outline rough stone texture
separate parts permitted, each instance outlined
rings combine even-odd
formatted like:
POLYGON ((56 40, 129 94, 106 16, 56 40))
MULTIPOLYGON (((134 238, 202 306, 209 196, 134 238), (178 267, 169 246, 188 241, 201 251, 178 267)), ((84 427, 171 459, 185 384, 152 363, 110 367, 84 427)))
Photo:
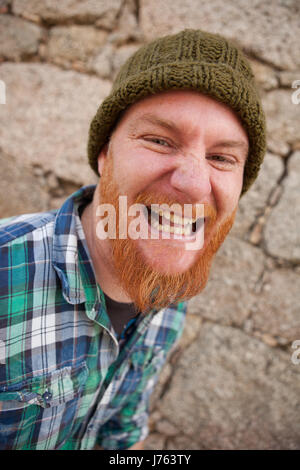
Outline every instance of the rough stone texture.
POLYGON ((300 234, 299 230, 300 212, 300 195, 299 191, 300 183, 300 152, 298 151, 292 155, 288 163, 288 175, 283 183, 283 194, 278 204, 274 209, 268 219, 264 233, 265 243, 267 251, 273 256, 296 262, 300 262, 300 234))
POLYGON ((233 237, 228 236, 223 245, 217 254, 213 263, 209 280, 205 289, 202 293, 190 300, 189 305, 189 313, 199 315, 203 319, 218 322, 225 325, 235 325, 242 326, 250 311, 255 301, 260 288, 260 281, 264 266, 265 259, 261 251, 247 243, 233 237))
POLYGON ((64 23, 67 22, 74 21, 82 23, 94 23, 96 20, 98 25, 104 25, 111 24, 120 9, 121 4, 121 0, 111 0, 108 2, 105 0, 61 0, 57 1, 49 0, 13 0, 13 12, 18 15, 28 15, 33 14, 52 24, 64 23))
POLYGON ((195 340, 198 334, 203 321, 200 316, 200 315, 195 314, 195 310, 193 310, 193 307, 190 301, 186 317, 186 320, 184 330, 180 340, 180 349, 184 349, 186 347, 195 340))
POLYGON ((113 76, 115 76, 120 67, 124 64, 127 59, 137 50, 139 46, 135 44, 131 44, 129 45, 123 46, 119 48, 118 49, 113 57, 112 67, 113 71, 113 76))
POLYGON ((127 39, 140 37, 139 23, 137 19, 138 13, 138 2, 135 0, 127 0, 123 2, 121 12, 118 19, 118 34, 123 35, 127 35, 127 39))
POLYGON ((95 57, 91 57, 88 63, 88 69, 96 74, 103 79, 114 78, 119 69, 125 62, 129 56, 137 50, 139 46, 136 44, 131 44, 123 46, 117 48, 111 43, 107 43, 95 57))
POLYGON ((0 15, 0 42, 1 46, 0 51, 0 58, 5 58, 15 60, 20 60, 20 59, 37 53, 39 42, 42 36, 42 29, 38 26, 22 19, 9 15, 0 15))
POLYGON ((146 440, 145 450, 161 450, 165 449, 165 443, 166 439, 160 434, 158 433, 152 432, 146 440))
MULTIPOLYGON (((294 82, 300 80, 300 70, 296 70, 298 71, 283 71, 278 74, 279 79, 279 83, 281 87, 286 87, 290 89, 291 91, 291 88, 294 82)), ((300 83, 298 83, 298 89, 300 85, 300 83)))
POLYGON ((35 64, 2 64, 0 68, 1 77, 6 83, 6 104, 0 116, 0 141, 3 150, 10 155, 17 157, 22 155, 22 162, 29 164, 41 164, 45 171, 52 171, 59 177, 80 185, 84 182, 92 184, 96 182, 94 174, 87 163, 87 157, 86 148, 90 121, 103 98, 110 91, 110 84, 94 77, 87 76, 71 71, 62 71, 56 66, 35 64))
POLYGON ((295 418, 300 408, 300 368, 291 362, 291 354, 269 348, 259 341, 234 328, 217 325, 205 324, 201 329, 198 339, 181 355, 167 392, 156 405, 161 416, 178 429, 179 438, 173 438, 173 449, 298 449, 300 442, 300 429, 299 420, 295 418))
POLYGON ((107 36, 107 32, 98 30, 91 26, 75 25, 71 26, 65 26, 53 27, 51 30, 48 45, 48 49, 46 53, 47 58, 54 61, 57 59, 61 60, 72 61, 78 60, 85 61, 89 59, 91 55, 98 51, 104 43, 107 36))
MULTIPOLYGON (((199 445, 195 439, 194 436, 189 436, 188 442, 185 436, 179 435, 174 438, 169 439, 166 443, 166 445, 165 449, 168 450, 180 449, 185 450, 183 449, 194 450, 199 450, 199 445)), ((205 448, 202 443, 201 448, 201 450, 205 449, 205 448)))
POLYGON ((46 211, 49 203, 49 195, 45 187, 44 180, 36 176, 30 168, 23 165, 21 166, 16 158, 1 151, 0 149, 1 182, 0 189, 0 217, 3 218, 26 213, 46 211))
POLYGON ((251 317, 253 324, 253 328, 272 336, 278 336, 292 342, 294 340, 300 338, 300 275, 287 269, 283 269, 264 273, 264 284, 261 292, 253 308, 251 317))
POLYGON ((208 2, 204 0, 199 0, 196 5, 194 0, 187 0, 183 2, 179 0, 165 0, 162 8, 161 0, 141 0, 140 13, 141 29, 148 39, 179 31, 183 28, 199 28, 210 32, 217 33, 236 40, 245 48, 268 63, 274 65, 280 69, 287 69, 292 70, 299 69, 300 61, 299 47, 300 9, 298 0, 263 2, 256 0, 249 2, 245 0, 237 0, 226 2, 222 0, 212 0, 208 2))
POLYGON ((8 12, 9 5, 11 4, 11 0, 0 0, 0 14, 4 14, 8 12))
POLYGON ((265 90, 267 91, 278 87, 279 80, 278 75, 271 67, 261 63, 255 60, 250 60, 251 66, 253 71, 255 75, 256 80, 261 89, 265 90))
POLYGON ((256 219, 263 214, 265 206, 272 191, 277 185, 278 180, 283 175, 284 167, 281 157, 267 153, 265 157, 258 176, 250 190, 242 197, 239 203, 239 208, 236 216, 236 220, 231 232, 232 235, 240 236, 241 238, 245 237, 250 229, 255 223, 256 219))
POLYGON ((150 408, 151 412, 155 407, 155 403, 159 400, 161 395, 163 395, 163 392, 166 385, 170 379, 172 374, 172 368, 169 362, 170 361, 167 361, 160 375, 159 380, 156 386, 155 390, 151 396, 150 404, 150 408))
POLYGON ((87 64, 88 70, 89 70, 95 73, 100 77, 104 79, 108 79, 111 78, 113 71, 113 64, 112 66, 113 57, 115 53, 115 49, 112 44, 106 44, 103 48, 95 57, 91 57, 87 64))
MULTIPOLYGON (((267 128, 269 139, 272 140, 275 148, 280 146, 283 141, 290 144, 300 141, 299 129, 300 113, 300 106, 292 102, 292 94, 297 90, 292 89, 288 90, 282 90, 282 89, 271 91, 263 96, 263 106, 268 117, 267 128)), ((300 94, 299 96, 299 102, 300 100, 300 94)))

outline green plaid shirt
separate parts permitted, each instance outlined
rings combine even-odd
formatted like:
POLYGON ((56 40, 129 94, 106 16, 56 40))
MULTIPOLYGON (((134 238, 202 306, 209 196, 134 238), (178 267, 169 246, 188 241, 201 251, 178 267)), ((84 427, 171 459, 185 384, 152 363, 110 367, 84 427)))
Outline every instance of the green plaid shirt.
POLYGON ((186 301, 139 317, 133 330, 123 345, 119 342, 106 310, 104 294, 96 280, 78 211, 80 205, 92 199, 96 185, 82 187, 68 198, 59 210, 22 215, 0 220, 0 449, 13 449, 36 450, 49 449, 76 450, 93 449, 96 443, 105 449, 125 449, 148 436, 148 425, 149 399, 167 356, 181 335, 186 311, 186 301))

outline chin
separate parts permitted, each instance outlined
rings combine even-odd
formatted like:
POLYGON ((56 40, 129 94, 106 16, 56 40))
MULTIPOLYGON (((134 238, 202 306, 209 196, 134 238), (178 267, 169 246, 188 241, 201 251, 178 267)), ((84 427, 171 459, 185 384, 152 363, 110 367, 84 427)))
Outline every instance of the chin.
POLYGON ((192 254, 184 252, 180 253, 178 249, 177 254, 170 255, 166 254, 164 255, 160 254, 156 256, 151 256, 143 254, 144 259, 147 264, 154 270, 161 274, 169 275, 173 275, 185 273, 187 271, 192 267, 196 260, 195 253, 192 254))

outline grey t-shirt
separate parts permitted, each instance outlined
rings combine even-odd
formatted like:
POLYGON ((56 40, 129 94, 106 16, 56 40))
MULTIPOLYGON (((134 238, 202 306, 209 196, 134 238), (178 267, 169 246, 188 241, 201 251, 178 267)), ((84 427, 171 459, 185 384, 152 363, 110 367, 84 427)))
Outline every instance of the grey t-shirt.
POLYGON ((129 321, 138 315, 138 313, 135 308, 133 303, 126 303, 118 302, 112 299, 104 293, 107 310, 109 316, 114 329, 117 335, 121 335, 125 327, 129 321))

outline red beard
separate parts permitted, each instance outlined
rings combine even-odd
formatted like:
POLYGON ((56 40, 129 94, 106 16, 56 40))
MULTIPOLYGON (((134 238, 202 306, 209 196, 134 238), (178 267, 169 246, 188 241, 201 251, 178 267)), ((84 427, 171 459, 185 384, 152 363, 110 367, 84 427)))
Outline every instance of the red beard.
MULTIPOLYGON (((137 310, 145 314, 153 308, 159 310, 171 304, 190 299, 198 294, 203 290, 207 283, 213 257, 227 236, 234 222, 236 210, 221 224, 217 225, 216 221, 217 215, 213 207, 205 205, 204 210, 205 217, 209 216, 209 222, 205 227, 205 240, 209 240, 197 254, 195 261, 191 267, 183 272, 172 274, 163 273, 156 269, 144 258, 135 241, 129 237, 125 239, 118 239, 118 230, 115 239, 110 239, 111 247, 111 253, 116 274, 122 287, 135 304, 137 310)), ((113 176, 113 160, 111 152, 107 157, 100 182, 100 204, 109 203, 115 207, 117 223, 124 214, 119 214, 119 195, 118 188, 113 176)), ((157 196, 145 192, 140 194, 134 202, 146 205, 166 203, 170 205, 178 202, 165 197, 157 196)), ((157 246, 160 241, 156 240, 157 246)))

